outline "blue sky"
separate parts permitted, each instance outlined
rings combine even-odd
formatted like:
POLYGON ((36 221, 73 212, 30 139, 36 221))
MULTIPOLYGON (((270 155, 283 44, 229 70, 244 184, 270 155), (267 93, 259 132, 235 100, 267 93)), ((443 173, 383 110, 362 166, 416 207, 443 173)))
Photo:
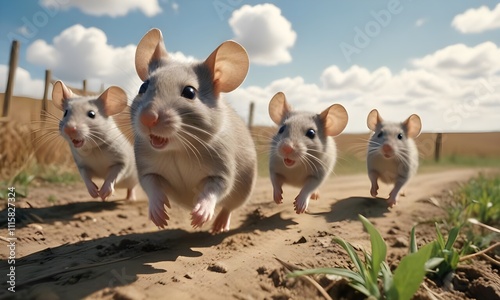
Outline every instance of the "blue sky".
POLYGON ((135 47, 143 35, 151 28, 156 27, 162 30, 168 51, 180 58, 189 57, 204 59, 223 41, 234 38, 248 50, 251 61, 249 74, 240 89, 224 96, 245 119, 250 100, 256 103, 256 123, 271 125, 266 106, 275 92, 283 91, 294 108, 320 112, 333 103, 340 103, 346 107, 351 117, 346 132, 366 132, 366 117, 371 108, 377 108, 386 119, 401 121, 414 112, 422 117, 425 131, 500 131, 500 6, 497 1, 412 1, 408 0, 368 1, 266 1, 218 0, 213 1, 131 0, 124 1, 34 0, 4 2, 0 15, 0 92, 5 89, 10 41, 15 38, 21 41, 20 59, 15 91, 16 95, 42 97, 44 69, 52 69, 54 77, 78 87, 83 79, 88 79, 91 88, 97 89, 102 85, 120 85, 132 95, 141 84, 132 66, 135 47))

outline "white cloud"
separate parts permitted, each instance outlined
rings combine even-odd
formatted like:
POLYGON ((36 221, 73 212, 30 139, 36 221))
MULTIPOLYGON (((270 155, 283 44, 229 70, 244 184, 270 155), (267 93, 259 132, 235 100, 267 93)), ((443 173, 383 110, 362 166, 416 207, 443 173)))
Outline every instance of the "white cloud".
POLYGON ((500 28, 500 3, 495 8, 491 10, 486 6, 482 6, 476 9, 473 8, 468 10, 461 14, 456 15, 453 19, 451 25, 457 30, 462 33, 468 34, 473 33, 480 33, 486 31, 500 28))
POLYGON ((66 29, 53 39, 53 43, 49 44, 43 40, 36 40, 26 49, 27 60, 29 62, 52 70, 53 76, 64 81, 80 82, 85 79, 89 80, 100 81, 107 84, 115 84, 123 86, 126 89, 134 89, 127 92, 133 93, 140 82, 136 74, 134 65, 135 49, 136 45, 128 45, 124 47, 115 47, 107 43, 107 37, 103 31, 94 27, 86 28, 80 25, 75 25, 66 29))
MULTIPOLYGON (((19 66, 16 70, 14 81, 14 87, 13 94, 16 96, 22 96, 40 99, 43 97, 44 87, 44 80, 33 79, 28 71, 20 67, 19 66)), ((0 91, 5 91, 7 82, 8 72, 9 67, 6 65, 0 65, 0 91)))
POLYGON ((95 16, 102 16, 106 15, 112 17, 119 17, 127 15, 131 11, 139 10, 147 16, 150 17, 157 15, 162 11, 160 6, 157 0, 108 0, 104 1, 100 0, 41 0, 40 4, 45 7, 56 7, 60 9, 66 10, 70 8, 75 7, 87 14, 95 16))
POLYGON ((451 75, 461 77, 467 77, 471 78, 481 76, 488 76, 494 74, 500 70, 500 48, 492 42, 488 41, 474 47, 470 47, 463 44, 459 44, 451 45, 419 59, 415 59, 411 62, 414 66, 438 73, 451 75))
POLYGON ((415 26, 418 27, 420 27, 424 25, 427 21, 427 19, 423 18, 419 18, 421 19, 417 19, 416 23, 415 21, 415 26))
POLYGON ((281 10, 273 4, 260 4, 255 6, 244 5, 239 9, 234 11, 229 21, 229 23, 235 35, 235 39, 245 47, 249 54, 251 61, 257 64, 266 65, 274 65, 291 62, 292 57, 289 51, 294 44, 297 36, 290 22, 281 14, 281 10))

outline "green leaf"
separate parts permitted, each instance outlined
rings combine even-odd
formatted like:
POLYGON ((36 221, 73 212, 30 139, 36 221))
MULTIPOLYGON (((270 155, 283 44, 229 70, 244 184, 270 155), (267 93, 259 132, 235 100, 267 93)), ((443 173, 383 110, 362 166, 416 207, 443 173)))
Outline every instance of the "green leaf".
POLYGON ((427 271, 434 270, 444 261, 444 258, 440 257, 432 257, 425 263, 425 267, 427 271))
POLYGON ((429 259, 435 243, 435 241, 424 246, 417 252, 403 257, 394 273, 393 280, 393 285, 387 296, 387 300, 409 300, 415 294, 424 278, 426 273, 425 264, 429 259))
POLYGON ((456 240, 458 236, 460 228, 458 227, 454 227, 450 230, 449 234, 445 247, 445 249, 450 250, 452 249, 452 247, 456 240))
POLYGON ((444 239, 440 231, 439 227, 437 223, 435 223, 436 230, 437 236, 437 242, 438 242, 441 249, 443 249, 445 245, 444 239))
POLYGON ((323 274, 327 274, 340 276, 346 278, 350 280, 364 284, 364 279, 357 273, 353 271, 347 269, 339 268, 318 268, 314 269, 309 269, 305 270, 295 271, 287 275, 293 277, 303 276, 306 275, 323 274))
POLYGON ((371 258, 372 256, 371 263, 371 278, 376 280, 381 267, 381 263, 385 261, 387 249, 387 247, 382 237, 375 227, 371 223, 368 219, 361 215, 357 215, 363 224, 370 236, 371 246, 372 251, 371 258))
POLYGON ((416 226, 412 227, 410 237, 410 247, 409 252, 411 253, 415 253, 419 250, 418 249, 416 241, 415 232, 415 227, 416 226))
POLYGON ((393 285, 393 276, 392 272, 386 262, 385 261, 382 263, 381 274, 382 272, 383 282, 384 294, 387 295, 393 285))
POLYGON ((366 275, 367 271, 366 268, 360 259, 358 255, 350 243, 348 243, 344 240, 340 238, 334 237, 333 240, 337 243, 344 248, 354 264, 359 273, 363 279, 366 279, 366 275))

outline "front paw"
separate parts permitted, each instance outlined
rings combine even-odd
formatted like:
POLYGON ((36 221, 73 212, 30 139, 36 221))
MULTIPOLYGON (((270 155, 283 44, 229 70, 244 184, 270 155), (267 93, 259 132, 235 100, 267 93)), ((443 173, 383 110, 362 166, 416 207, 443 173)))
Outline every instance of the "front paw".
POLYGON ((275 203, 279 204, 283 203, 282 190, 281 188, 280 190, 274 189, 273 192, 273 196, 275 203))
POLYGON ((162 229, 166 227, 168 225, 167 220, 169 220, 169 217, 166 210, 166 203, 169 208, 168 204, 168 200, 165 196, 165 199, 160 199, 152 200, 154 199, 149 199, 149 217, 152 222, 158 227, 162 229))
POLYGON ((96 198, 99 197, 99 192, 98 188, 96 184, 92 182, 90 182, 87 184, 86 185, 88 192, 92 198, 96 198))
POLYGON ((389 197, 386 201, 389 208, 394 208, 392 207, 396 206, 397 202, 397 199, 392 197, 389 197))
POLYGON ((198 202, 193 209, 191 213, 191 218, 192 220, 191 225, 195 228, 201 227, 204 224, 212 219, 214 214, 215 209, 216 199, 203 199, 198 201, 198 202))
POLYGON ((375 198, 377 196, 379 187, 377 186, 379 185, 372 185, 371 188, 370 192, 371 196, 375 198))
POLYGON ((303 197, 297 196, 299 197, 295 198, 294 204, 294 208, 297 214, 300 214, 305 212, 308 206, 309 198, 310 197, 303 197))
POLYGON ((99 191, 99 195, 104 202, 109 196, 111 196, 114 192, 114 184, 110 183, 108 184, 106 183, 105 182, 99 191))

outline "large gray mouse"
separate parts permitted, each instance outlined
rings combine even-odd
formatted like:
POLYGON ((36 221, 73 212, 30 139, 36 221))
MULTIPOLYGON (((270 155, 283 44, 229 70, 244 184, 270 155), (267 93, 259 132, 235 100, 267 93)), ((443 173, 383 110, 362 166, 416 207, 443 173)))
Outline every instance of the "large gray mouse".
POLYGON ((270 158, 270 177, 272 184, 274 201, 278 204, 282 203, 282 184, 288 184, 302 188, 294 202, 295 212, 299 214, 306 211, 310 199, 319 199, 318 189, 333 170, 337 154, 336 145, 333 137, 339 135, 346 127, 348 120, 348 114, 344 107, 339 104, 332 105, 319 114, 301 111, 294 111, 287 101, 285 95, 279 91, 271 100, 269 104, 269 114, 272 120, 280 127, 277 133, 272 140, 270 158))
POLYGON ((231 212, 246 202, 252 191, 256 177, 256 153, 254 143, 244 122, 228 104, 219 95, 236 89, 245 79, 249 65, 248 56, 244 48, 235 42, 229 41, 223 43, 203 62, 182 62, 174 60, 167 52, 160 29, 151 29, 141 40, 137 47, 135 64, 138 75, 144 81, 131 107, 131 115, 135 138, 135 153, 141 185, 149 199, 149 217, 160 229, 167 225, 168 216, 166 208, 170 208, 171 201, 191 210, 191 226, 198 228, 213 218, 217 206, 221 208, 212 225, 212 233, 229 231, 231 212))
POLYGON ((127 188, 126 200, 135 200, 135 192, 134 188, 137 184, 138 180, 133 149, 132 145, 120 130, 112 116, 122 112, 127 105, 127 96, 121 88, 114 86, 110 87, 99 96, 81 96, 74 94, 62 81, 58 81, 53 85, 52 100, 53 105, 64 112, 63 118, 59 121, 59 133, 69 144, 75 163, 91 197, 95 198, 100 197, 103 201, 113 194, 115 188, 127 188), (103 184, 99 189, 92 179, 99 178, 104 179, 103 184))
POLYGON ((373 133, 369 141, 367 155, 367 163, 368 175, 371 182, 371 188, 370 192, 373 197, 376 197, 378 193, 378 179, 380 178, 382 182, 395 184, 387 199, 387 203, 390 208, 396 205, 398 194, 403 185, 417 172, 419 162, 418 159, 418 150, 413 139, 419 135, 422 127, 420 116, 413 114, 401 123, 384 121, 376 109, 373 109, 369 114, 367 120, 367 126, 373 133))

